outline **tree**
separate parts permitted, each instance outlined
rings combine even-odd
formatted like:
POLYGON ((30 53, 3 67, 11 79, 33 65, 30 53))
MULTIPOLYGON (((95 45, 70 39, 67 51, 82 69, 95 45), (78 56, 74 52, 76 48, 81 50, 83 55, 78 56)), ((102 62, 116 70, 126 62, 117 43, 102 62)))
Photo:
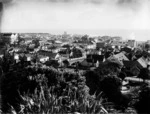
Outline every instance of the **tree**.
POLYGON ((145 44, 145 49, 148 51, 150 48, 150 44, 145 43, 147 44, 145 44))
POLYGON ((52 51, 53 50, 57 48, 57 47, 53 45, 49 45, 48 48, 49 49, 52 51))
POLYGON ((105 77, 104 78, 101 82, 100 87, 101 85, 102 90, 104 93, 108 98, 108 100, 113 102, 117 105, 116 109, 117 108, 124 110, 127 108, 129 103, 131 99, 130 100, 130 96, 129 94, 125 94, 121 93, 121 89, 122 85, 120 78, 119 78, 115 75, 109 75, 105 77))
POLYGON ((138 113, 149 114, 150 112, 150 107, 149 109, 150 103, 150 87, 146 85, 147 86, 143 85, 145 86, 141 88, 141 91, 139 95, 139 100, 136 104, 135 107, 138 112, 138 113))
POLYGON ((144 81, 149 78, 150 78, 150 73, 148 69, 149 68, 144 68, 140 70, 140 75, 139 73, 138 77, 143 79, 143 81, 144 81))
POLYGON ((82 38, 82 41, 87 41, 89 36, 87 35, 83 35, 85 36, 82 36, 81 40, 82 38))
POLYGON ((35 48, 38 48, 36 47, 40 46, 39 40, 37 39, 36 39, 31 42, 34 44, 35 44, 35 48))

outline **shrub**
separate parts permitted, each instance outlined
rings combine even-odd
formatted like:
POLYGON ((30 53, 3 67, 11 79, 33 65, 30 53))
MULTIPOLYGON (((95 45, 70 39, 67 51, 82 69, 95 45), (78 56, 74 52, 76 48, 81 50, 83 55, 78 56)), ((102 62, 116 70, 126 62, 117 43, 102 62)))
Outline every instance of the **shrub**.
POLYGON ((117 109, 118 108, 124 109, 123 110, 127 108, 130 101, 130 97, 127 95, 122 94, 121 92, 121 88, 122 84, 120 78, 116 77, 118 76, 111 75, 113 76, 109 75, 111 76, 107 75, 109 76, 105 76, 103 80, 101 82, 100 87, 101 89, 108 98, 108 100, 113 102, 117 105, 117 109))
POLYGON ((138 77, 144 79, 142 80, 149 79, 150 77, 150 70, 149 72, 148 68, 144 68, 142 69, 141 69, 139 74, 138 77))
MULTIPOLYGON (((86 81, 87 86, 90 88, 90 93, 91 95, 95 93, 95 91, 97 95, 98 94, 101 92, 101 85, 100 85, 102 80, 109 75, 117 75, 119 73, 118 68, 121 66, 117 63, 111 62, 108 62, 101 64, 100 67, 99 67, 96 69, 92 71, 88 71, 85 73, 86 81)), ((107 80, 107 79, 108 78, 104 79, 107 80)), ((115 87, 114 89, 116 89, 115 87)))
POLYGON ((109 95, 112 95, 118 93, 120 93, 121 85, 121 80, 115 76, 105 76, 103 80, 102 79, 100 86, 101 84, 102 91, 105 91, 103 92, 109 95))
POLYGON ((139 102, 137 102, 136 107, 136 108, 139 113, 143 113, 148 114, 150 113, 150 107, 149 109, 150 103, 150 87, 148 86, 143 86, 145 87, 141 88, 142 89, 139 95, 139 102))
POLYGON ((103 110, 105 111, 102 106, 101 104, 101 100, 97 100, 89 95, 89 89, 86 85, 86 81, 85 77, 78 72, 74 72, 65 70, 61 70, 46 66, 42 64, 33 64, 32 62, 32 64, 26 67, 20 67, 18 66, 22 64, 15 64, 15 67, 12 67, 12 71, 8 69, 9 72, 4 74, 2 81, 2 96, 3 96, 2 100, 3 102, 2 107, 2 111, 5 113, 10 113, 14 111, 18 113, 71 113, 75 112, 88 113, 92 113, 99 112, 103 110))
POLYGON ((93 95, 96 91, 97 93, 97 94, 101 92, 99 91, 100 85, 99 76, 96 72, 92 71, 87 71, 85 74, 86 80, 86 84, 90 89, 89 93, 91 94, 89 95, 93 95))

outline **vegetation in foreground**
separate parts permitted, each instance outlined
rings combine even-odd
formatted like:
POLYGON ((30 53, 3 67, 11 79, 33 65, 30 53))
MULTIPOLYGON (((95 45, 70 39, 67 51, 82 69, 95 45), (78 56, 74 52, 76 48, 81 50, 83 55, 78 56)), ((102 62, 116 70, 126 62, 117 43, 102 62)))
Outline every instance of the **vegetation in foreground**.
POLYGON ((121 79, 118 77, 119 73, 118 68, 120 67, 115 63, 108 63, 104 64, 100 67, 93 71, 81 72, 79 70, 75 71, 69 71, 65 69, 57 69, 52 67, 48 67, 43 64, 31 62, 23 61, 16 63, 10 55, 5 55, 1 61, 1 108, 2 113, 10 113, 14 112, 15 113, 72 113, 76 112, 83 113, 137 113, 134 108, 136 108, 139 113, 149 113, 149 108, 147 107, 149 103, 149 91, 150 91, 148 86, 143 86, 138 88, 136 92, 134 88, 132 92, 125 94, 121 93, 121 79), (141 106, 145 106, 142 110, 141 106))

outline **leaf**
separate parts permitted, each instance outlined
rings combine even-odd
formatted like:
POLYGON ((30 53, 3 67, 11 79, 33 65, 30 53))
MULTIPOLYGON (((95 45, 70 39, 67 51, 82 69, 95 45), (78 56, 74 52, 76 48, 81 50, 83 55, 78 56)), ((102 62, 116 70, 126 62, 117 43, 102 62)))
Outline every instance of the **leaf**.
POLYGON ((95 111, 96 103, 93 103, 90 109, 90 113, 95 113, 95 111))

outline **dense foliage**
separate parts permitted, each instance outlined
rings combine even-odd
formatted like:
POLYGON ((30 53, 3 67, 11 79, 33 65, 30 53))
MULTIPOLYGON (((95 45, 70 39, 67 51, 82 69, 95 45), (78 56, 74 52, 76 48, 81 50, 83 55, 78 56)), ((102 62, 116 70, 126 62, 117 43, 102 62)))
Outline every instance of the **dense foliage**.
POLYGON ((121 92, 122 83, 121 78, 117 77, 119 76, 119 72, 118 70, 119 66, 117 64, 113 63, 107 63, 105 64, 99 68, 94 71, 91 71, 89 72, 85 75, 87 80, 86 82, 90 89, 90 94, 92 94, 96 92, 98 95, 102 90, 105 95, 105 97, 107 97, 109 101, 114 102, 117 106, 118 104, 118 108, 123 109, 123 110, 128 107, 128 105, 130 101, 130 97, 127 96, 129 95, 123 95, 121 92))
POLYGON ((139 94, 139 100, 136 104, 136 108, 139 113, 149 114, 150 112, 150 107, 149 109, 150 103, 150 87, 148 85, 144 85, 141 89, 141 90, 139 94))
MULTIPOLYGON (((114 108, 125 111, 131 104, 132 98, 131 100, 130 94, 124 94, 121 92, 122 82, 123 79, 124 81, 125 75, 121 68, 120 64, 114 62, 108 61, 104 62, 97 68, 85 71, 79 70, 78 68, 74 69, 64 68, 58 68, 56 64, 56 66, 50 65, 54 63, 52 62, 44 64, 35 61, 29 62, 22 59, 18 62, 14 61, 13 55, 7 54, 6 52, 0 61, 0 78, 1 84, 0 88, 1 96, 0 95, 1 102, 1 106, 0 108, 2 112, 7 113, 15 112, 20 113, 72 113, 76 112, 85 113, 99 113, 101 112, 106 113, 108 112, 104 109, 109 107, 103 104, 106 104, 111 101, 115 107, 114 108)), ((147 105, 148 107, 149 101, 145 99, 149 99, 149 89, 141 89, 139 97, 139 102, 133 103, 138 105, 135 106, 139 112, 149 111, 147 105), (142 111, 138 110, 141 105, 146 105, 142 111), (146 104, 143 103, 146 102, 146 104)))
POLYGON ((86 87, 86 80, 82 73, 69 71, 65 69, 58 69, 51 67, 46 66, 43 64, 39 63, 35 63, 23 61, 16 63, 17 62, 11 60, 11 58, 7 59, 6 60, 5 56, 1 62, 2 70, 4 71, 1 78, 1 91, 2 99, 1 103, 2 107, 1 108, 2 112, 7 113, 9 113, 13 111, 20 113, 71 113, 75 112, 88 113, 97 113, 101 111, 102 111, 106 113, 108 112, 103 108, 101 102, 102 102, 100 99, 93 96, 89 95, 89 89, 87 85, 86 87), (6 64, 3 63, 8 63, 7 65, 7 69, 5 69, 6 65, 6 64))

